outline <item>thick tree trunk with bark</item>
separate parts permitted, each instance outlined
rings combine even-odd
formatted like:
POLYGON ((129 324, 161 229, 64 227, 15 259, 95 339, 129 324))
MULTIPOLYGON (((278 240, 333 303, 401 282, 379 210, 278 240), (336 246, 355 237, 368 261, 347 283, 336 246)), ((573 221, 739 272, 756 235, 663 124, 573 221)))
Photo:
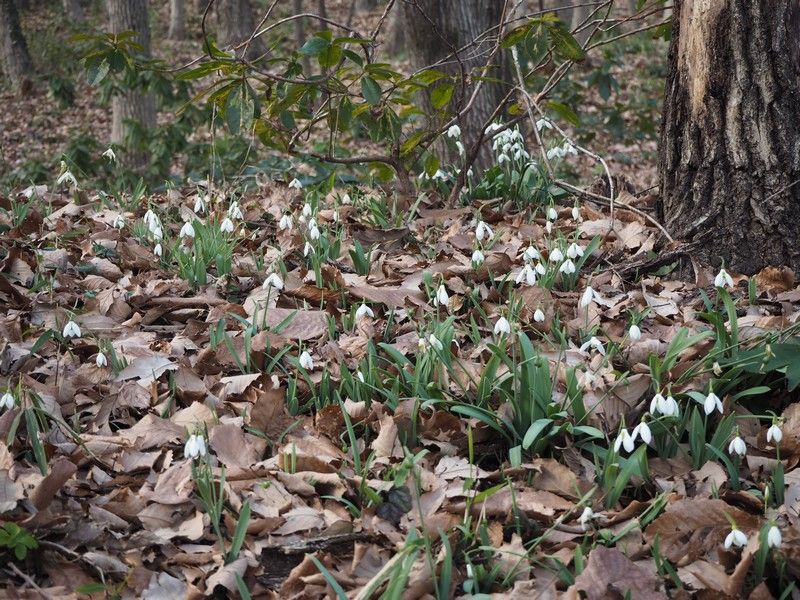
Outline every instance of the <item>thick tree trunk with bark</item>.
POLYGON ((800 0, 681 0, 675 3, 663 116, 659 163, 663 223, 674 237, 686 240, 705 239, 706 259, 718 265, 721 258, 733 271, 751 274, 768 265, 789 265, 800 273, 800 121, 800 0))
POLYGON ((168 34, 168 39, 179 41, 185 39, 186 32, 185 31, 186 18, 185 11, 185 0, 170 0, 170 18, 168 34))
MULTIPOLYGON (((113 143, 123 145, 129 129, 128 122, 133 121, 146 130, 154 128, 156 124, 156 110, 153 96, 138 90, 132 90, 114 96, 112 100, 113 118, 111 135, 113 143)), ((147 0, 107 0, 110 30, 114 33, 134 30, 138 35, 136 39, 143 46, 145 55, 150 54, 150 36, 147 0)), ((146 164, 147 157, 144 153, 131 149, 123 158, 132 168, 140 168, 146 164)))
MULTIPOLYGON (((417 69, 432 65, 438 61, 445 59, 443 63, 434 67, 451 75, 458 84, 448 107, 448 115, 457 112, 467 105, 478 82, 473 79, 482 76, 482 68, 494 48, 494 36, 483 36, 481 43, 473 43, 490 28, 499 24, 502 17, 503 3, 492 0, 462 0, 458 2, 442 2, 438 0, 417 0, 413 3, 403 4, 406 45, 412 64, 417 69)), ((509 89, 505 85, 484 80, 469 112, 459 123, 465 146, 469 149, 480 136, 482 127, 500 105, 509 89)), ((501 50, 495 55, 492 66, 485 75, 489 78, 511 82, 510 64, 506 63, 504 54, 501 50)), ((476 163, 478 168, 486 168, 494 162, 490 143, 484 143, 476 163)), ((429 103, 425 110, 429 114, 435 113, 429 103)), ((497 118, 502 120, 504 112, 500 111, 497 118)), ((452 161, 459 159, 454 156, 448 159, 452 161)))
POLYGON ((32 64, 28 50, 27 44, 21 29, 18 12, 14 0, 0 0, 0 68, 16 90, 22 90, 30 84, 30 76, 32 72, 32 64))
POLYGON ((84 13, 79 0, 63 0, 63 7, 66 18, 73 24, 80 24, 84 23, 85 19, 84 13))
MULTIPOLYGON (((251 5, 250 0, 216 0, 215 7, 218 25, 218 43, 223 47, 233 47, 247 41, 254 31, 256 24, 251 5)), ((258 39, 254 39, 250 44, 246 53, 247 59, 253 59, 263 54, 265 50, 263 43, 258 39)))

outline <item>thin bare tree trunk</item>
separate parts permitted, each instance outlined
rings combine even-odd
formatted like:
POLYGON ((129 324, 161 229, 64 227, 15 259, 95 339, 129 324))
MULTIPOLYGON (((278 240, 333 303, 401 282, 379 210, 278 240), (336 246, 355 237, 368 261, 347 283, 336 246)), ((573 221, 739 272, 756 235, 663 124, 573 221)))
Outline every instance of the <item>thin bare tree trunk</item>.
POLYGON ((28 50, 27 44, 21 29, 18 12, 13 0, 0 0, 0 67, 15 89, 23 92, 30 84, 30 76, 32 72, 32 64, 28 50))
MULTIPOLYGON (((132 123, 146 131, 154 128, 156 124, 156 110, 153 96, 134 89, 114 96, 112 100, 113 117, 111 139, 114 144, 124 145, 129 135, 132 123)), ((137 31, 137 41, 142 45, 145 57, 150 55, 150 36, 147 0, 107 0, 110 28, 113 33, 128 31, 137 31)), ((133 168, 141 168, 146 165, 147 156, 141 149, 129 147, 124 157, 125 162, 133 168)))
MULTIPOLYGON (((295 19, 294 24, 295 42, 298 49, 302 47, 306 41, 305 24, 305 18, 300 19, 295 19)), ((308 56, 304 54, 301 60, 303 71, 306 77, 311 76, 311 64, 308 56)), ((301 14, 303 11, 302 0, 293 0, 293 14, 301 14)))
POLYGON ((168 34, 168 38, 172 40, 181 40, 185 39, 186 32, 185 31, 186 18, 185 11, 185 0, 170 0, 170 20, 168 34))
POLYGON ((85 21, 84 13, 79 0, 63 0, 63 7, 65 15, 72 24, 83 24, 85 21))
MULTIPOLYGON (((215 7, 218 23, 218 41, 222 47, 234 47, 248 40, 256 27, 250 0, 217 0, 215 7)), ((253 59, 263 54, 265 50, 263 43, 258 39, 254 39, 248 47, 246 55, 248 59, 253 59)))
POLYGON ((578 0, 571 12, 571 23, 570 28, 574 33, 580 26, 585 26, 581 31, 574 34, 575 37, 579 44, 584 45, 588 39, 592 32, 592 27, 585 25, 592 11, 592 7, 587 5, 585 0, 578 0))

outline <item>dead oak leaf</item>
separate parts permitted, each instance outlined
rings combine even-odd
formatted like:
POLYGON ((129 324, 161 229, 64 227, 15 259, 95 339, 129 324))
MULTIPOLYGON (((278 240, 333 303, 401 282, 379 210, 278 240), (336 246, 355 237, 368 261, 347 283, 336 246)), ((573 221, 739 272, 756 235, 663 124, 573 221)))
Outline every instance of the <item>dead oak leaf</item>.
POLYGON ((587 566, 576 579, 573 588, 584 593, 588 600, 603 600, 608 598, 629 597, 639 600, 660 600, 668 598, 663 592, 659 591, 660 583, 655 573, 632 561, 618 550, 599 546, 590 552, 587 566))

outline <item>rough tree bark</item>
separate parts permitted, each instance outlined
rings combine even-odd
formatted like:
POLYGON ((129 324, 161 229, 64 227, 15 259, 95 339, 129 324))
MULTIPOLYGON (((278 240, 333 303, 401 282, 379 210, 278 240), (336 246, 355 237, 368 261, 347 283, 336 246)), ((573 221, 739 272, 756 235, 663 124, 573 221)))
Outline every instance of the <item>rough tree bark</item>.
MULTIPOLYGON (((493 0, 461 0, 457 2, 442 2, 438 0, 416 0, 411 3, 399 3, 403 10, 407 51, 414 68, 422 68, 433 64, 460 49, 457 60, 452 57, 443 64, 434 67, 451 75, 459 82, 464 74, 467 80, 465 85, 458 85, 449 107, 454 112, 467 104, 477 83, 472 78, 480 76, 487 57, 494 48, 495 40, 494 36, 485 36, 480 44, 472 44, 478 37, 490 28, 499 24, 502 17, 503 3, 493 0)), ((501 103, 508 90, 503 84, 489 81, 484 81, 468 115, 459 122, 465 145, 469 148, 480 135, 482 126, 501 103)), ((510 66, 501 50, 494 58, 495 66, 487 72, 488 77, 504 81, 512 81, 510 66)), ((486 168, 494 162, 490 144, 483 144, 475 165, 480 169, 486 168)), ((428 115, 434 112, 430 104, 425 108, 428 115)), ((500 111, 499 118, 505 114, 500 111)), ((450 160, 458 159, 454 155, 450 160)))
MULTIPOLYGON (((235 46, 248 40, 256 27, 250 0, 216 0, 215 7, 218 25, 218 42, 222 47, 235 46)), ((265 50, 263 43, 258 39, 254 39, 248 47, 246 55, 247 59, 253 59, 263 54, 265 50)))
POLYGON ((18 12, 14 0, 0 0, 0 67, 5 75, 10 81, 13 88, 18 91, 23 90, 30 85, 29 77, 32 71, 32 64, 28 50, 27 44, 21 29, 18 12))
POLYGON ((186 29, 185 0, 170 0, 170 18, 168 34, 168 39, 179 41, 185 39, 186 29))
POLYGON ((85 22, 85 16, 79 0, 63 0, 63 7, 65 15, 72 24, 81 24, 85 22))
MULTIPOLYGON (((112 100, 113 117, 111 138, 113 143, 123 145, 129 130, 129 122, 136 122, 144 129, 153 129, 156 124, 156 116, 155 101, 152 95, 145 94, 138 90, 132 90, 115 95, 112 100)), ((107 0, 110 30, 114 33, 129 31, 137 32, 137 40, 142 46, 147 57, 150 53, 150 36, 147 0, 107 0)), ((147 155, 130 148, 123 158, 132 168, 140 168, 146 165, 147 155)))
POLYGON ((800 0, 680 0, 675 3, 663 115, 659 161, 662 219, 674 237, 686 240, 705 239, 705 259, 718 265, 721 258, 733 271, 751 274, 766 266, 788 265, 800 273, 800 166, 800 0))

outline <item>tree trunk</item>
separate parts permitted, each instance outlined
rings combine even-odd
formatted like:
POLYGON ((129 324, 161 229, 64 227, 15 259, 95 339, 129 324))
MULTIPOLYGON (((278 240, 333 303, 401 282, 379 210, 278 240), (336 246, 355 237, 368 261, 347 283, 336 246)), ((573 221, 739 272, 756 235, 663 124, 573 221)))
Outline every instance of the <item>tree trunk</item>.
MULTIPOLYGON (((477 84, 473 79, 481 76, 486 57, 494 48, 494 35, 476 45, 470 45, 483 33, 490 28, 499 24, 502 16, 503 3, 492 0, 465 0, 450 3, 437 0, 417 0, 412 4, 402 4, 409 57, 415 69, 420 69, 446 58, 445 63, 434 67, 451 75, 456 85, 451 102, 447 106, 447 119, 467 105, 477 84), (455 50, 459 50, 457 59, 451 56, 455 50)), ((503 84, 485 80, 467 115, 461 118, 459 124, 467 151, 482 134, 481 129, 502 101, 508 90, 503 84)), ((511 81, 510 67, 502 51, 496 54, 493 65, 486 74, 488 78, 511 81)), ((488 168, 494 161, 490 144, 484 142, 475 165, 481 169, 488 168)), ((425 94, 426 105, 425 112, 431 116, 438 112, 431 106, 429 95, 425 94)), ((431 126, 440 126, 443 117, 433 117, 431 126)), ((458 155, 445 157, 451 162, 458 161, 458 155)), ((501 110, 496 118, 501 119, 505 116, 501 110)))
POLYGON ((393 57, 404 52, 406 47, 405 40, 405 19, 403 7, 396 3, 388 18, 388 23, 384 24, 383 32, 384 36, 383 49, 386 56, 393 57))
POLYGON ((185 0, 170 0, 170 20, 168 34, 168 39, 179 41, 185 39, 185 25, 186 21, 185 8, 185 0))
MULTIPOLYGON (((134 89, 115 95, 112 100, 113 117, 111 139, 113 143, 123 145, 130 131, 129 122, 134 122, 145 131, 153 129, 156 124, 156 110, 153 96, 134 89)), ((107 0, 110 30, 114 33, 129 31, 137 32, 137 41, 142 45, 144 56, 150 56, 150 36, 147 0, 107 0)), ((146 166, 147 156, 141 149, 129 148, 123 159, 132 168, 140 168, 146 166)))
POLYGON ((73 24, 83 24, 85 21, 84 13, 79 0, 63 0, 63 7, 66 18, 73 24))
POLYGON ((571 23, 569 28, 573 33, 580 27, 584 26, 580 31, 574 34, 575 39, 583 46, 589 38, 594 28, 593 26, 588 24, 587 22, 594 9, 594 7, 587 4, 585 0, 577 0, 576 5, 571 12, 571 23))
POLYGON ((10 81, 14 90, 23 91, 30 85, 30 77, 32 70, 32 64, 28 50, 27 44, 22 32, 17 9, 13 0, 0 0, 0 66, 3 72, 10 81))
POLYGON ((751 274, 766 266, 788 265, 800 273, 800 185, 795 185, 800 179, 800 0, 680 0, 675 3, 663 115, 659 162, 662 218, 667 229, 674 237, 688 240, 704 239, 705 258, 718 265, 721 258, 732 271, 751 274))
MULTIPOLYGON (((253 15, 250 0, 217 0, 215 6, 218 23, 218 42, 221 47, 234 47, 248 40, 253 33, 256 25, 253 15)), ((260 56, 265 52, 265 48, 260 39, 254 39, 247 48, 246 57, 251 60, 260 56)))

